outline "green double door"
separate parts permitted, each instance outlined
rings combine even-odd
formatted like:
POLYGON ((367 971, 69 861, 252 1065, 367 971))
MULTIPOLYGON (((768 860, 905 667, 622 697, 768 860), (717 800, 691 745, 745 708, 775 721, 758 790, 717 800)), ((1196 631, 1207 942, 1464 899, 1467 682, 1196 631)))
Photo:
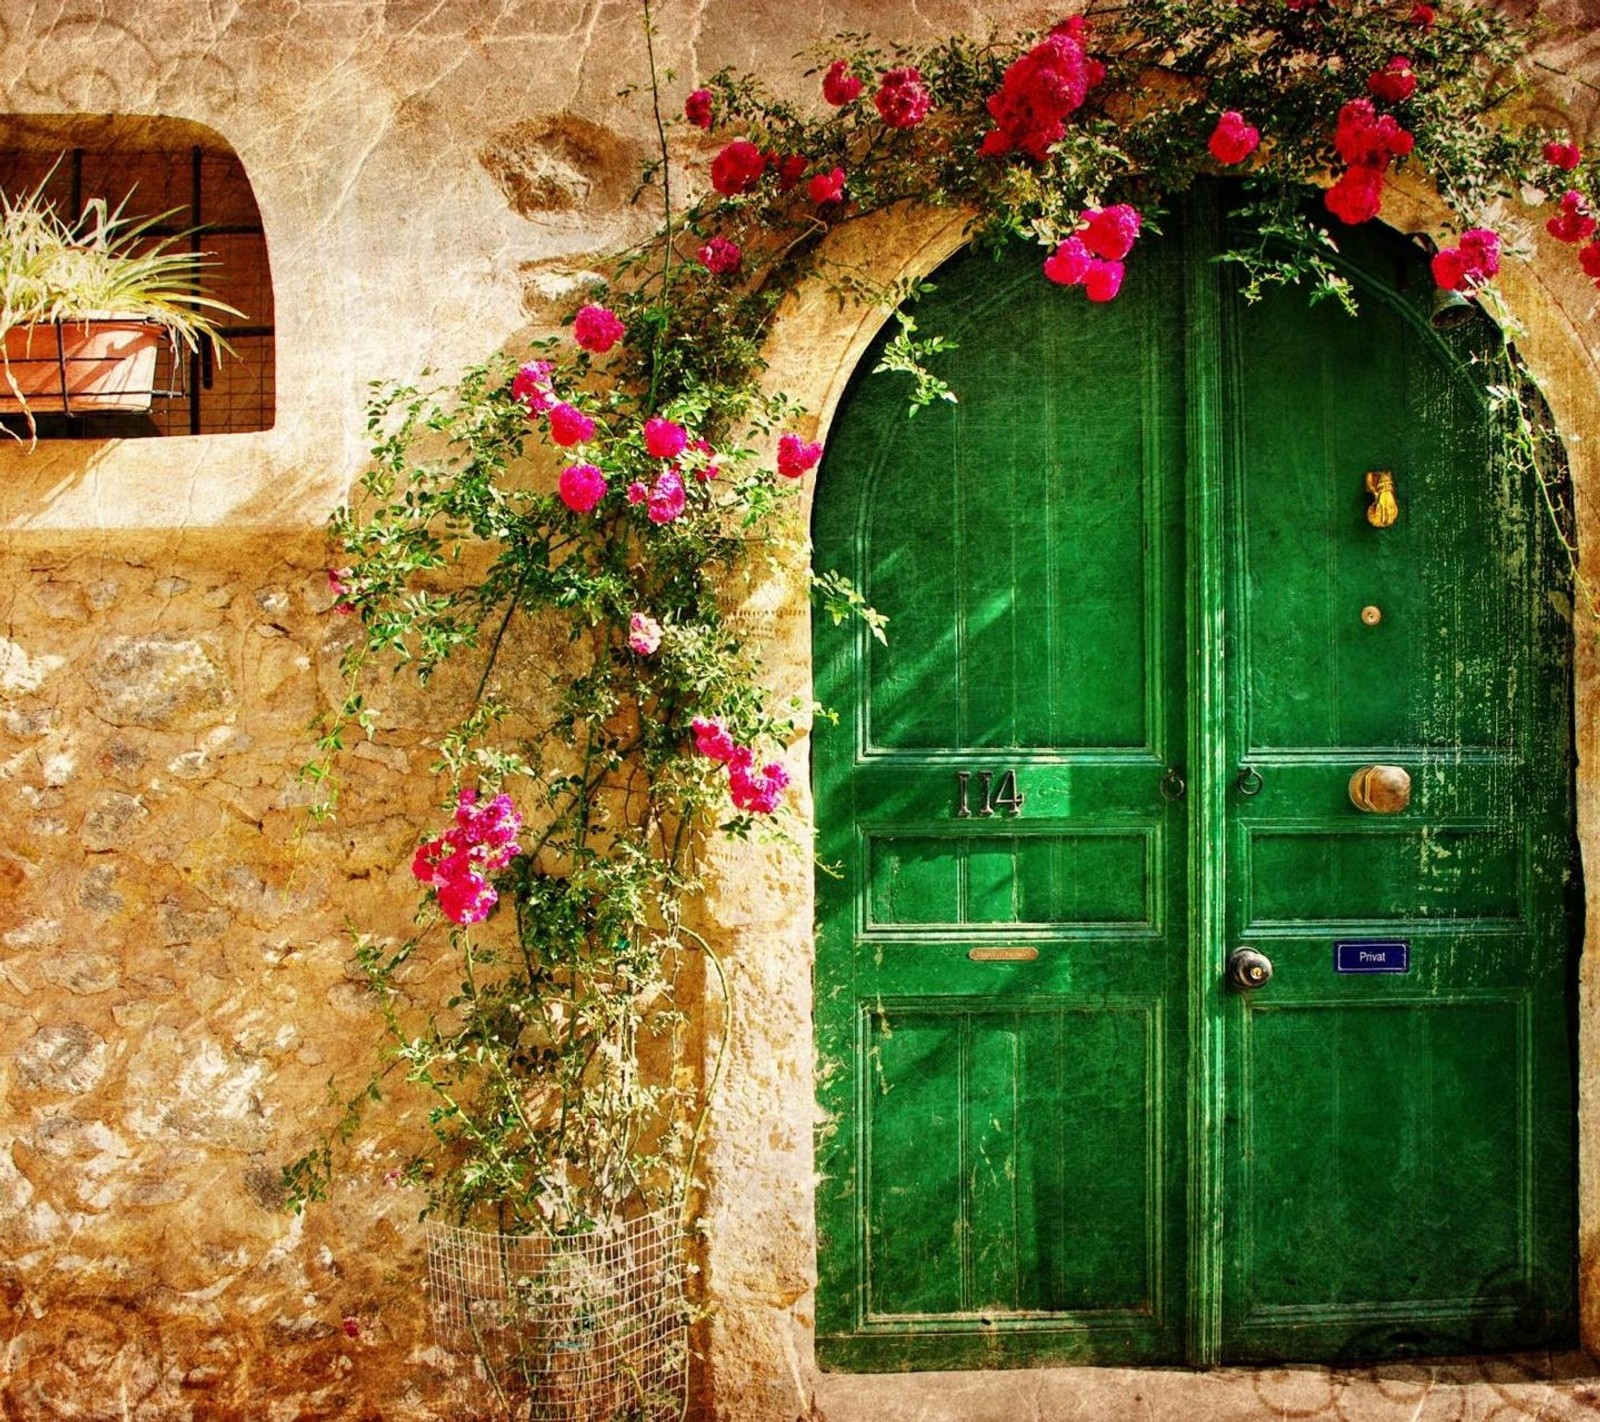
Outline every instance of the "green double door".
POLYGON ((819 1352, 826 1367, 864 1370, 1089 1362, 1324 1360, 1528 1348, 1569 1340, 1573 1324, 1572 849, 1569 580, 1538 485, 1503 454, 1479 365, 1489 328, 1431 329, 1426 268, 1407 243, 1359 233, 1346 251, 1362 308, 1356 319, 1293 290, 1247 304, 1219 264, 1223 220, 1198 205, 1139 242, 1120 298, 1101 307, 1044 283, 1032 251, 1008 263, 969 253, 947 266, 917 316, 960 343, 942 365, 961 401, 906 417, 903 386, 887 376, 860 379, 841 409, 818 485, 816 566, 847 571, 889 620, 888 642, 816 619, 817 697, 838 715, 814 734, 818 826, 819 1352), (1392 474, 1398 518, 1374 527, 1366 475, 1392 474), (1367 767, 1379 807, 1357 809, 1350 780, 1367 767), (1230 955, 1255 963, 1258 987, 1229 983, 1230 955))

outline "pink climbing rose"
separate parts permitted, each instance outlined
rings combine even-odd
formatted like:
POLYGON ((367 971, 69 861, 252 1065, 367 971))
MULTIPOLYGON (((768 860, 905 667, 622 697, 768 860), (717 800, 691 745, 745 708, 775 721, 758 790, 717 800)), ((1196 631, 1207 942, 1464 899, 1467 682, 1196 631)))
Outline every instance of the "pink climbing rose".
POLYGON ((1109 261, 1120 261, 1126 257, 1139 233, 1141 226, 1141 217, 1137 210, 1127 204, 1117 204, 1103 209, 1087 208, 1080 215, 1080 221, 1086 225, 1080 236, 1089 253, 1109 261))
POLYGON ((589 513, 601 500, 607 491, 607 482, 601 470, 591 463, 577 463, 564 469, 558 479, 558 495, 568 508, 577 513, 589 513))
POLYGON ((1558 214, 1547 221, 1546 225, 1548 232, 1559 240, 1569 243, 1578 243, 1590 237, 1595 233, 1597 225, 1596 218, 1590 213, 1585 196, 1577 190, 1569 190, 1561 199, 1558 214))
POLYGON ((1378 98, 1391 103, 1401 102, 1409 98, 1415 91, 1417 82, 1409 57, 1395 56, 1389 60, 1383 69, 1372 74, 1367 81, 1368 91, 1378 98))
POLYGON ((749 191, 757 185, 766 169, 768 158, 757 145, 746 139, 738 139, 727 144, 714 157, 711 167, 712 184, 716 191, 725 196, 735 196, 749 191))
POLYGON ((630 650, 640 656, 651 656, 659 647, 662 639, 663 630, 659 622, 643 612, 636 612, 631 615, 628 643, 630 650))
POLYGON ((738 271, 742 263, 742 248, 736 243, 721 236, 714 236, 696 250, 696 256, 700 263, 714 275, 721 276, 732 274, 738 271))
POLYGON ((788 773, 781 764, 775 762, 767 764, 758 772, 752 770, 753 754, 748 748, 738 747, 728 762, 730 796, 736 808, 749 812, 769 814, 776 810, 782 792, 789 782, 788 773))
POLYGON ((1049 280, 1058 284, 1072 286, 1082 282, 1093 259, 1079 237, 1073 236, 1059 242, 1053 254, 1044 262, 1044 273, 1049 280))
POLYGON ((1582 158, 1581 148, 1575 144, 1552 141, 1545 144, 1542 151, 1545 159, 1558 169, 1570 171, 1578 166, 1582 158))
POLYGON ((845 186, 845 170, 841 167, 836 166, 826 173, 819 173, 811 178, 808 187, 808 193, 812 202, 818 205, 842 200, 845 186))
POLYGON ((920 71, 916 67, 905 66, 889 70, 882 75, 879 89, 874 97, 874 103, 884 123, 889 127, 901 129, 915 127, 923 121, 931 107, 931 97, 922 82, 920 71))
POLYGON ((526 406, 530 414, 546 413, 556 403, 551 384, 552 363, 538 360, 524 363, 513 379, 511 391, 513 398, 526 406))
POLYGON ((647 452, 655 458, 671 459, 682 453, 687 443, 687 433, 683 426, 664 418, 653 417, 646 420, 643 427, 644 442, 647 452))
POLYGON ((680 475, 669 469, 659 476, 650 491, 647 503, 647 516, 652 523, 662 525, 675 521, 683 512, 686 505, 686 490, 680 475))
POLYGON ((574 338, 581 348, 592 353, 602 354, 610 350, 625 333, 625 324, 605 306, 590 303, 579 309, 574 321, 574 338))
POLYGON ((1208 143, 1209 152, 1220 164, 1233 165, 1241 162, 1258 148, 1260 140, 1259 130, 1246 122, 1239 111, 1229 110, 1222 113, 1208 143))
POLYGON ((720 763, 726 763, 731 759, 737 747, 731 736, 720 719, 695 717, 691 723, 696 751, 720 763))
POLYGON ((823 451, 822 443, 804 441, 798 435, 787 433, 779 438, 777 458, 777 470, 781 476, 792 479, 800 478, 817 464, 823 451))
POLYGON ((686 98, 684 107, 685 117, 691 124, 702 129, 709 130, 713 124, 713 97, 710 90, 703 88, 692 91, 686 98))
POLYGON ((1113 300, 1120 290, 1125 272, 1124 263, 1116 260, 1091 259, 1083 280, 1084 289, 1089 301, 1106 302, 1113 300))
POLYGON ((840 59, 831 63, 822 80, 822 91, 825 99, 831 106, 842 107, 855 101, 863 90, 863 81, 849 72, 848 60, 840 59))
POLYGON ((550 438, 559 446, 568 447, 585 442, 593 436, 595 429, 594 421, 575 407, 565 402, 552 406, 548 413, 550 438))

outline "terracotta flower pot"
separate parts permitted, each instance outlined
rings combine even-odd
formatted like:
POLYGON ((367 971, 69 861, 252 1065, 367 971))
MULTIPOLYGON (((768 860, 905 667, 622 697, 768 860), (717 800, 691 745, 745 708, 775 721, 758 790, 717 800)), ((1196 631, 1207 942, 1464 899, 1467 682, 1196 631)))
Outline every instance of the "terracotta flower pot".
POLYGON ((76 414, 149 410, 154 392, 157 353, 165 338, 164 328, 156 323, 133 318, 113 316, 15 326, 4 333, 4 365, 0 369, 0 413, 59 413, 76 414))

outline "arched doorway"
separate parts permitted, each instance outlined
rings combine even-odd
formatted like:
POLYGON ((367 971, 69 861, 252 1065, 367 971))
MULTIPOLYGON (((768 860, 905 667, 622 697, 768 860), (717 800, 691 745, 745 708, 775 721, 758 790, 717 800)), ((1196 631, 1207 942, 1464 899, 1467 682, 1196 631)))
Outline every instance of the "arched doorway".
POLYGON ((1247 304, 1214 256, 1227 244, 1214 206, 1202 198, 1137 247, 1122 296, 1102 308, 1045 285, 1033 252, 1006 263, 967 253, 944 268, 918 319, 961 342, 947 364, 962 403, 909 418, 892 382, 859 381, 837 415, 815 502, 816 565, 848 571, 890 621, 888 646, 819 618, 813 637, 818 697, 840 714, 814 731, 819 858, 816 999, 820 1092, 832 1122, 820 1146, 818 1351, 826 1366, 876 1368, 1130 1361, 1325 1359, 1531 1347, 1570 1340, 1574 1326, 1571 988, 1575 930, 1568 573, 1530 474, 1503 458, 1479 358, 1495 338, 1485 324, 1435 332, 1425 262, 1393 234, 1359 233, 1347 245, 1360 317, 1281 291, 1247 304), (1240 947, 1273 963, 1265 986, 1229 986, 1226 965, 1240 947), (1399 517, 1374 527, 1367 476, 1392 475, 1399 517), (1357 810, 1350 782, 1370 766, 1403 770, 1363 780, 1391 813, 1357 810))

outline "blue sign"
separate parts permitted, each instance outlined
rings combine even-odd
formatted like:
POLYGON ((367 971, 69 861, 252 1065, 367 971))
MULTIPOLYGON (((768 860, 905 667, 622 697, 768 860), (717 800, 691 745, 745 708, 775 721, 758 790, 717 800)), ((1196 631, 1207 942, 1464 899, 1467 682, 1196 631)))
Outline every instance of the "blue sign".
POLYGON ((1338 973, 1407 973, 1409 969, 1409 942, 1404 940, 1382 939, 1344 940, 1335 942, 1334 968, 1338 973))

